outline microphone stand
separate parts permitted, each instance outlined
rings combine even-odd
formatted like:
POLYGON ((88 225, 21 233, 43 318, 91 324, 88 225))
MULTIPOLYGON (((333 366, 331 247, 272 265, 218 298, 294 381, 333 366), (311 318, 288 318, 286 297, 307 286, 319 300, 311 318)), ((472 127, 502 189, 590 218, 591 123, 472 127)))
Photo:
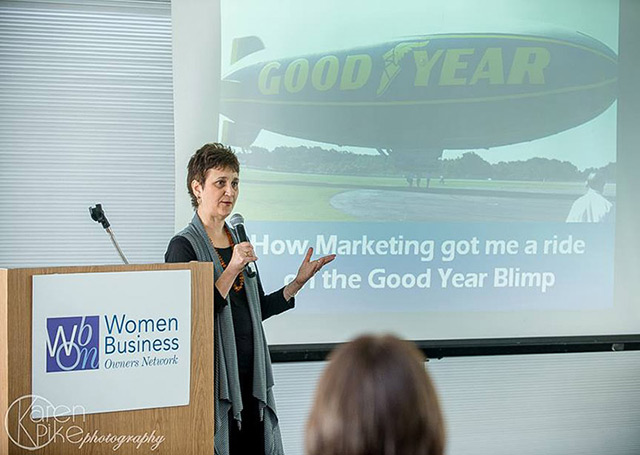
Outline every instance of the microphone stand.
POLYGON ((100 223, 109 235, 113 245, 117 251, 122 260, 124 264, 129 264, 117 241, 103 210, 101 204, 96 204, 96 207, 89 207, 90 214, 92 219, 97 222, 100 223))

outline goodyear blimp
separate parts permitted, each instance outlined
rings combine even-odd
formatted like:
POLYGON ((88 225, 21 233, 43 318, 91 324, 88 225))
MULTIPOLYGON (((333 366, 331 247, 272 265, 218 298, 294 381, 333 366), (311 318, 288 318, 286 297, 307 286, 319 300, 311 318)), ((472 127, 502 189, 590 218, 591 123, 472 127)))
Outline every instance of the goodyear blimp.
POLYGON ((528 141, 552 135, 584 123, 606 110, 617 97, 617 55, 603 43, 580 32, 541 30, 533 33, 468 33, 415 36, 361 47, 243 63, 265 48, 258 37, 246 37, 233 40, 232 70, 222 81, 221 113, 229 119, 223 127, 224 139, 232 145, 248 147, 262 130, 304 139, 346 146, 370 147, 390 156, 423 155, 425 163, 439 159, 443 150, 489 148, 528 141))

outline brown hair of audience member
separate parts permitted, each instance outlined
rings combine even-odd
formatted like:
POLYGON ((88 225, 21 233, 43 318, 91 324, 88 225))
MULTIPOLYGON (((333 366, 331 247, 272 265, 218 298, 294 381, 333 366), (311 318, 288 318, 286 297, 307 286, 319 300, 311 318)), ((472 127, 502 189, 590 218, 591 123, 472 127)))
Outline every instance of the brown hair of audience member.
POLYGON ((191 200, 192 207, 197 210, 198 202, 191 185, 194 179, 204 186, 208 169, 229 169, 239 174, 240 168, 239 162, 234 152, 228 147, 219 143, 208 143, 195 152, 188 162, 187 171, 187 187, 191 200))
POLYGON ((318 385, 312 410, 307 424, 306 443, 306 455, 440 455, 444 453, 445 438, 444 423, 435 389, 424 365, 425 358, 413 343, 403 341, 391 335, 379 336, 365 335, 337 348, 330 357, 330 361, 318 385))

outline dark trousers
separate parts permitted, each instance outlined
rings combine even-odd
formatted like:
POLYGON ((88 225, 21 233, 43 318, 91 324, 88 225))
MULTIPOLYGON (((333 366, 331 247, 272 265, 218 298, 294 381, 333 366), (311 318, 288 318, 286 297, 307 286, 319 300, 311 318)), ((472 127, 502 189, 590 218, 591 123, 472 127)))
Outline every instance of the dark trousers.
POLYGON ((258 401, 252 396, 250 388, 243 387, 241 382, 242 395, 243 397, 243 405, 241 429, 238 429, 237 421, 230 416, 230 455, 265 455, 264 440, 264 424, 259 418, 259 412, 258 401))

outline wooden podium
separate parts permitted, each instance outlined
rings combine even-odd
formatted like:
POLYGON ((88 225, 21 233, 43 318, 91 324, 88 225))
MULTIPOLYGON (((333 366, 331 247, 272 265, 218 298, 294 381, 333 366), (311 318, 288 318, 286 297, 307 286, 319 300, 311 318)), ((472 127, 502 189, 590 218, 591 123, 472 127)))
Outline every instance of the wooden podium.
POLYGON ((80 454, 210 454, 214 454, 214 357, 213 264, 192 262, 188 264, 161 264, 110 266, 67 267, 22 269, 0 269, 0 454, 48 454, 63 455, 75 453, 80 454), (14 443, 12 437, 20 431, 24 441, 28 441, 29 433, 35 434, 35 424, 27 418, 23 428, 15 428, 16 422, 6 420, 8 410, 15 401, 32 393, 32 279, 34 275, 153 271, 162 270, 191 270, 191 349, 189 405, 128 411, 86 414, 81 421, 72 423, 88 433, 98 429, 100 434, 131 435, 155 434, 164 436, 164 440, 152 452, 148 443, 138 447, 133 443, 123 443, 115 452, 111 443, 92 443, 80 448, 61 437, 55 438, 43 447, 35 450, 27 450, 14 443))

